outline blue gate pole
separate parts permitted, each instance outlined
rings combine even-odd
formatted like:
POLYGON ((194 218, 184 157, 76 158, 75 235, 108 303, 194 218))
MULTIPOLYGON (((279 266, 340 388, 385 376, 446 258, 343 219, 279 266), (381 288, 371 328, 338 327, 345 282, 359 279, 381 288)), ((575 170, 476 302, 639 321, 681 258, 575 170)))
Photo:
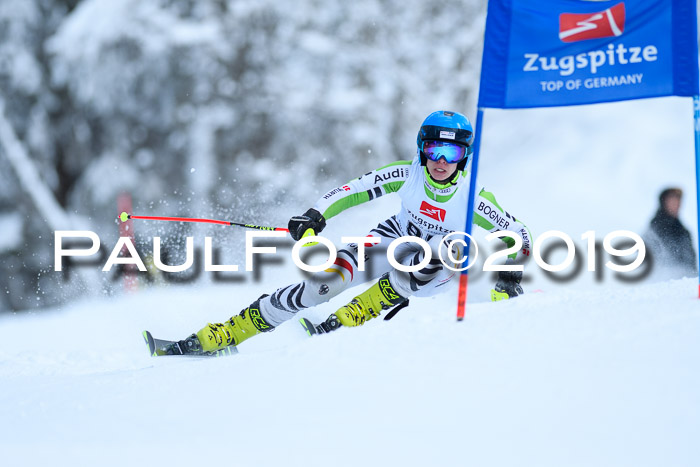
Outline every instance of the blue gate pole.
MULTIPOLYGON (((696 183, 696 194, 698 234, 698 267, 700 272, 700 96, 698 95, 693 96, 694 120, 695 146, 696 183)), ((699 279, 698 290, 698 296, 700 299, 700 281, 699 279)))
MULTIPOLYGON (((472 162, 466 222, 464 232, 471 236, 473 220, 473 209, 475 198, 476 184, 480 149, 481 135, 481 129, 483 121, 483 108, 479 107, 477 111, 474 148, 473 158, 472 162)), ((461 272, 460 279, 458 297, 457 316, 457 320, 460 321, 464 319, 466 308, 468 276, 468 269, 461 272)), ((471 243, 471 238, 467 235, 465 250, 465 263, 468 264, 472 260, 468 257, 471 243)))

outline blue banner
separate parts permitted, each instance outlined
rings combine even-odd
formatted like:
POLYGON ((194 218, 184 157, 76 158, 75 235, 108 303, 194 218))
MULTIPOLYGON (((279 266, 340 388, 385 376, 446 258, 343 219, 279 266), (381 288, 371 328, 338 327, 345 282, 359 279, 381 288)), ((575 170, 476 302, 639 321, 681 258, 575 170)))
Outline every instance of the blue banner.
POLYGON ((504 108, 521 108, 585 104, 671 95, 693 96, 698 94, 698 56, 696 14, 696 0, 624 0, 602 1, 576 0, 489 0, 482 65, 479 99, 479 107, 504 108))

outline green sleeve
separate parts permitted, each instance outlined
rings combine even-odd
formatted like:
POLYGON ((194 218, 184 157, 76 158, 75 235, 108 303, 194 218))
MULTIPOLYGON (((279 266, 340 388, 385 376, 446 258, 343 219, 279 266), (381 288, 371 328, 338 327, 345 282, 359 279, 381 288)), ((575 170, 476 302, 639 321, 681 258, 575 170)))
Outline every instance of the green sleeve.
MULTIPOLYGON (((525 224, 510 214, 501 207, 493 194, 482 189, 475 201, 473 223, 490 232, 494 232, 504 230, 513 231, 522 238, 522 247, 519 251, 508 256, 509 258, 514 259, 522 255, 529 256, 531 248, 531 233, 525 224)), ((508 247, 512 247, 515 243, 515 239, 509 236, 500 238, 508 247)))
POLYGON ((407 179, 411 161, 398 161, 379 168, 330 191, 318 200, 314 208, 323 214, 324 218, 328 220, 347 209, 378 198, 386 194, 397 192, 403 185, 407 179))

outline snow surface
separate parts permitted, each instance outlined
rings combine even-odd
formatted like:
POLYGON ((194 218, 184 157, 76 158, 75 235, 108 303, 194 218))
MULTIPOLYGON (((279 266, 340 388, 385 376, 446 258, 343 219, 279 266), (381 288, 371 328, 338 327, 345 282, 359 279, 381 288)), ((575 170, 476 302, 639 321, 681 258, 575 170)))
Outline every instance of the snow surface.
MULTIPOLYGON (((511 302, 471 304, 466 321, 455 323, 453 295, 416 299, 390 322, 375 320, 364 326, 310 339, 293 321, 241 345, 239 356, 217 359, 149 358, 139 331, 148 328, 163 338, 175 338, 200 327, 205 320, 226 318, 233 310, 223 304, 247 302, 261 290, 218 287, 195 291, 188 287, 149 291, 117 299, 85 302, 66 310, 2 319, 3 343, 0 353, 0 419, 4 420, 0 441, 5 465, 149 465, 185 465, 195 462, 224 462, 235 466, 408 465, 548 466, 695 466, 700 458, 700 375, 697 371, 700 313, 695 294, 697 278, 632 287, 533 293, 511 302)), ((328 305, 303 314, 316 320, 333 310, 328 305)))

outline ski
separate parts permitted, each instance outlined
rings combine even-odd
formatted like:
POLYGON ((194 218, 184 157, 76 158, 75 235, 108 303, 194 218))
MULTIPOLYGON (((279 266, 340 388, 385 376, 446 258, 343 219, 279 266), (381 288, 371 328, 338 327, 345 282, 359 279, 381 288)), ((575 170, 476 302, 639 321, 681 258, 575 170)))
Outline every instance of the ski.
POLYGON ((315 326, 312 322, 305 318, 302 318, 299 320, 302 326, 306 331, 309 336, 312 336, 319 333, 316 329, 316 324, 315 326))
POLYGON ((299 320, 302 326, 306 331, 309 336, 331 332, 338 329, 341 325, 336 315, 332 313, 325 321, 317 325, 313 324, 309 319, 303 318, 299 320))
POLYGON ((173 341, 154 338, 149 331, 145 330, 142 334, 152 357, 161 356, 174 356, 197 357, 220 357, 233 355, 238 353, 236 346, 229 346, 214 352, 204 352, 188 353, 184 354, 175 352, 172 350, 177 347, 177 342, 173 341))
MULTIPOLYGON (((314 324, 309 320, 303 317, 299 320, 302 326, 306 331, 309 336, 331 332, 336 330, 342 326, 336 314, 331 314, 325 321, 319 324, 314 324)), ((392 319, 399 311, 408 306, 410 300, 405 300, 390 310, 384 318, 385 321, 392 319)))

